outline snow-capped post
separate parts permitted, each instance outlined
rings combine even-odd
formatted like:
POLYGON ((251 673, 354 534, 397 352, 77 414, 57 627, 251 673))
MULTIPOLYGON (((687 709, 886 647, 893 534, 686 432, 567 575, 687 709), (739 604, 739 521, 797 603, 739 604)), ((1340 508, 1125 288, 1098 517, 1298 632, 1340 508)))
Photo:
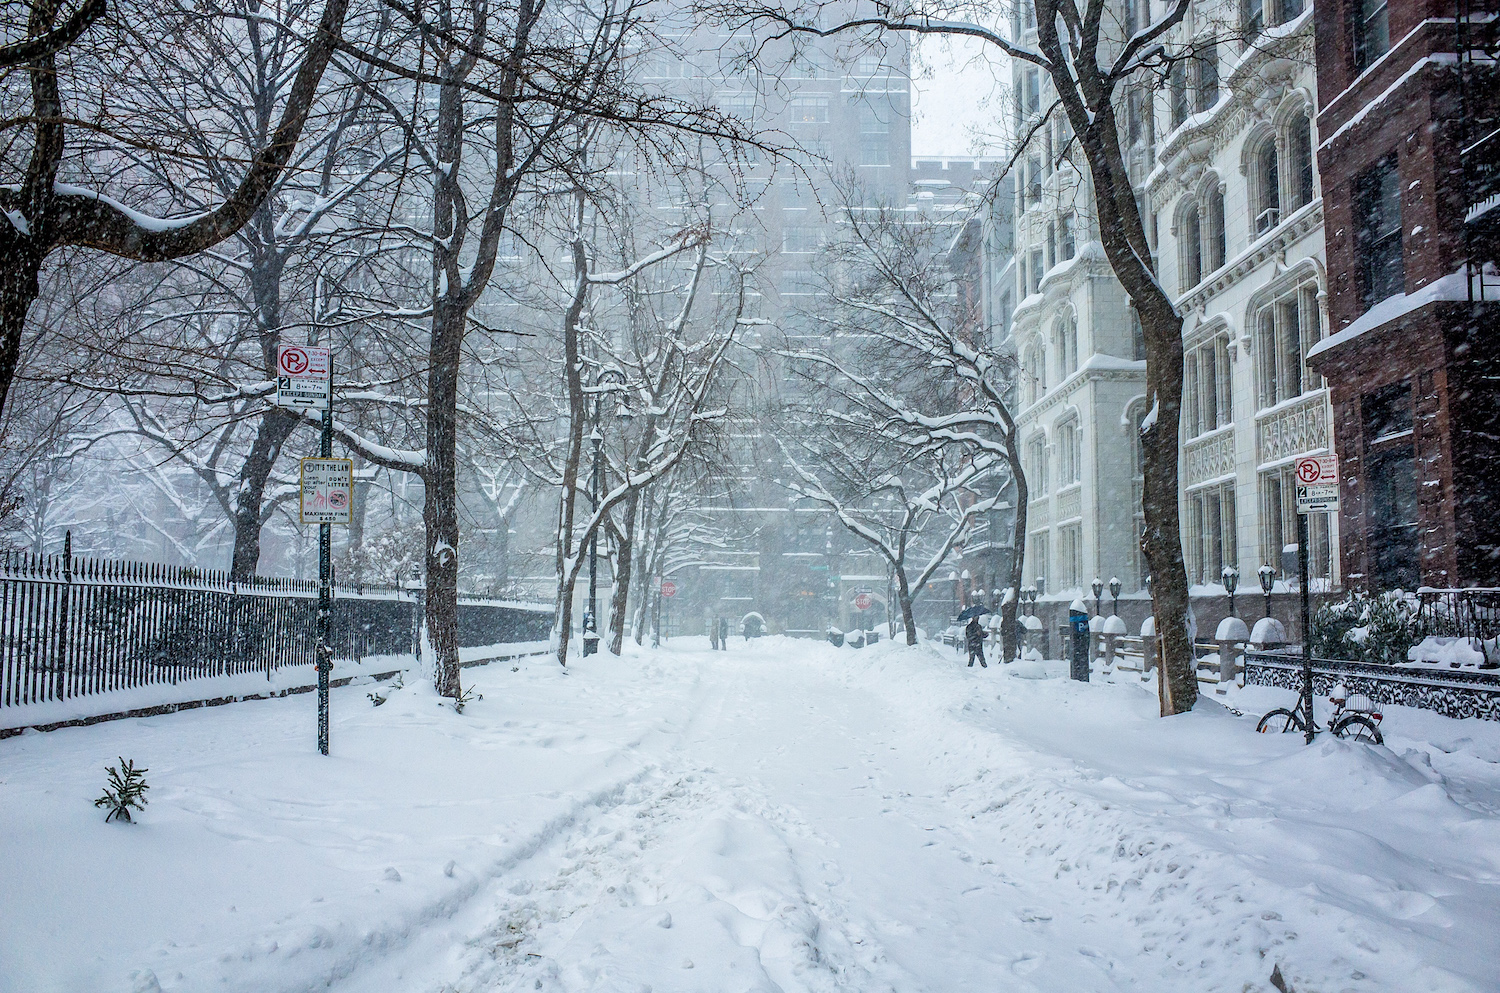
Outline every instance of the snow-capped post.
POLYGON ((1300 589, 1302 657, 1303 655, 1302 701, 1305 707, 1305 741, 1310 745, 1314 739, 1313 689, 1310 620, 1310 601, 1308 578, 1309 567, 1307 546, 1309 533, 1307 515, 1299 506, 1297 515, 1299 583, 1300 589))
POLYGON ((1075 599, 1069 606, 1069 624, 1072 636, 1070 675, 1074 680, 1088 682, 1090 675, 1089 642, 1090 638, 1089 619, 1086 606, 1081 599, 1075 599))
MULTIPOLYGON (((318 680, 318 745, 320 754, 327 756, 329 752, 329 687, 332 664, 332 651, 329 640, 332 592, 331 521, 326 520, 319 524, 319 589, 317 613, 317 637, 316 664, 318 680)), ((320 457, 328 461, 332 456, 332 424, 334 411, 332 397, 332 360, 328 364, 328 400, 323 412, 323 422, 320 434, 320 457)), ((350 489, 352 493, 352 463, 350 463, 350 489)), ((346 501, 343 509, 349 509, 346 501)))
POLYGON ((1329 454, 1299 458, 1295 468, 1298 540, 1298 556, 1303 666, 1302 697, 1305 710, 1306 742, 1310 745, 1314 738, 1313 692, 1310 617, 1309 563, 1308 545, 1309 537, 1308 513, 1316 512, 1339 512, 1339 474, 1336 454, 1329 454))

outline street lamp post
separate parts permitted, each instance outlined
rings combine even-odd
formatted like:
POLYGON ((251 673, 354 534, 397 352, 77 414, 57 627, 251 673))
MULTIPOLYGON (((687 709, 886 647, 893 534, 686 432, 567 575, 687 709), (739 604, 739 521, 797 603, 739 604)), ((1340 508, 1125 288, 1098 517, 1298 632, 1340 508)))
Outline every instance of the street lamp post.
POLYGON ((1266 617, 1271 617, 1271 595, 1274 587, 1275 575, 1275 568, 1269 565, 1264 564, 1258 568, 1258 574, 1260 585, 1263 591, 1266 617))
POLYGON ((1112 615, 1118 616, 1118 599, 1123 587, 1122 581, 1117 577, 1113 577, 1109 580, 1108 587, 1113 600, 1112 615))
MULTIPOLYGON (((624 385, 624 376, 618 369, 606 368, 600 370, 594 378, 595 396, 591 437, 593 448, 593 457, 590 486, 591 511, 597 514, 600 499, 601 479, 601 452, 603 436, 601 427, 603 387, 606 383, 624 385)), ((587 656, 597 652, 599 641, 597 621, 597 549, 598 525, 590 535, 589 550, 589 596, 588 609, 584 617, 582 655, 587 656)))
POLYGON ((1221 576, 1229 601, 1229 616, 1235 616, 1234 600, 1239 574, 1238 569, 1232 566, 1224 566, 1221 572, 1221 576))
POLYGON ((1096 615, 1102 615, 1102 595, 1104 584, 1100 578, 1095 577, 1090 585, 1096 601, 1096 615))

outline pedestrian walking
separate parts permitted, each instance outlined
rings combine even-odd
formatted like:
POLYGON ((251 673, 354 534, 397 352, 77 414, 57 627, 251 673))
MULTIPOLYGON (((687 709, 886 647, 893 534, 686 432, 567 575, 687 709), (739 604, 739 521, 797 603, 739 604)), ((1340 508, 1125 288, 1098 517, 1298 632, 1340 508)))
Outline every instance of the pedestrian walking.
POLYGON ((719 647, 723 650, 727 651, 728 640, 729 636, 729 623, 727 618, 720 618, 718 623, 719 647))
POLYGON ((965 642, 968 655, 968 667, 972 667, 977 658, 981 667, 987 667, 983 649, 983 641, 985 637, 985 632, 979 621, 978 615, 970 619, 965 629, 965 642))
POLYGON ((716 651, 720 648, 719 625, 717 619, 710 619, 709 624, 709 633, 711 645, 711 649, 716 651))

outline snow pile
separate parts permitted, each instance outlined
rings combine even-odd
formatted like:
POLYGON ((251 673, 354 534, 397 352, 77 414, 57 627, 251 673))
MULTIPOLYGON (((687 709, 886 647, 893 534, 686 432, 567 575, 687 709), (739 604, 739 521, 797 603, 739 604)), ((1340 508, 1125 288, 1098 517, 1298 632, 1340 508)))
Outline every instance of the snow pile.
POLYGON ((1491 660, 1500 660, 1500 638, 1481 643, 1480 639, 1436 636, 1429 636, 1408 650, 1408 660, 1403 666, 1433 668, 1477 668, 1490 666, 1494 664, 1491 660))

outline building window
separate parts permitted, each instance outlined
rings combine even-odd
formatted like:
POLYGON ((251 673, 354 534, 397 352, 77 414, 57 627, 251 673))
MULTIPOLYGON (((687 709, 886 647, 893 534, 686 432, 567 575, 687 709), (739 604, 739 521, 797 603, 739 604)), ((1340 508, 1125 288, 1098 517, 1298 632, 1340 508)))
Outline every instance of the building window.
POLYGON ((1241 0, 1240 34, 1247 47, 1262 33, 1265 27, 1265 11, 1264 0, 1241 0))
POLYGON ((1130 148, 1149 148, 1153 145, 1152 108, 1150 92, 1141 86, 1133 86, 1127 92, 1126 114, 1127 144, 1130 148))
POLYGON ((1278 224, 1280 219, 1280 208, 1278 158, 1274 138, 1267 135, 1256 150, 1252 162, 1252 172, 1251 209, 1253 230, 1258 234, 1263 234, 1278 224))
POLYGON ((884 116, 874 107, 866 103, 861 103, 859 107, 859 125, 861 134, 878 134, 883 135, 891 133, 891 126, 889 116, 884 116))
POLYGON ((1083 536, 1081 523, 1058 526, 1059 548, 1059 578, 1058 585, 1060 589, 1081 588, 1083 581, 1083 536))
POLYGON ((889 136, 877 134, 866 134, 860 136, 860 166, 890 166, 889 136))
POLYGON ((1035 294, 1040 292, 1040 285, 1044 269, 1044 263, 1043 248, 1037 247, 1030 252, 1029 270, 1030 282, 1029 293, 1035 294))
POLYGON ((1362 173, 1355 181, 1356 246, 1360 264, 1362 301, 1366 309, 1386 298, 1404 291, 1404 270, 1399 172, 1394 152, 1362 173))
POLYGON ((1305 112, 1297 115, 1287 131, 1289 164, 1288 187, 1292 200, 1288 208, 1295 210, 1313 201, 1315 194, 1314 176, 1315 172, 1310 122, 1305 112))
POLYGON ((1193 437, 1216 430, 1232 422, 1230 371, 1227 347, 1228 335, 1224 333, 1186 351, 1184 367, 1184 415, 1188 437, 1193 437))
POLYGON ((1040 155, 1032 154, 1026 160, 1025 199, 1023 203, 1023 210, 1040 204, 1042 193, 1042 160, 1040 155))
POLYGON ((782 271, 780 283, 782 296, 793 295, 804 296, 814 294, 819 289, 815 273, 811 270, 795 269, 790 269, 782 271))
POLYGON ((1046 241, 1047 259, 1047 268, 1050 269, 1055 266, 1058 260, 1057 249, 1057 226, 1055 221, 1049 220, 1047 223, 1047 237, 1046 241))
POLYGON ((1028 347, 1023 359, 1024 382, 1027 404, 1033 404, 1045 394, 1046 387, 1045 361, 1040 344, 1034 343, 1028 347))
POLYGON ((1057 426, 1057 448, 1060 461, 1058 483, 1060 489, 1080 482, 1082 473, 1081 433, 1077 419, 1070 419, 1057 426))
POLYGON ((1041 85, 1040 72, 1039 68, 1028 68, 1023 75, 1023 112, 1027 117, 1040 113, 1041 85))
POLYGON ((1189 207, 1183 217, 1178 234, 1179 270, 1180 292, 1184 293, 1201 282, 1203 274, 1202 257, 1202 234, 1200 217, 1198 208, 1196 204, 1189 207))
POLYGON ((1076 325, 1072 319, 1066 317, 1059 320, 1055 327, 1057 359, 1060 379, 1065 377, 1076 371, 1078 363, 1078 338, 1076 325))
POLYGON ((1233 483, 1225 483, 1190 492, 1187 496, 1186 548, 1190 583, 1207 585, 1221 582, 1223 567, 1238 565, 1235 535, 1235 493, 1233 483))
POLYGON ((1217 104, 1220 94, 1220 88, 1217 43, 1209 42, 1196 49, 1193 55, 1195 111, 1200 113, 1209 110, 1217 104))
POLYGON ((1186 61, 1179 59, 1172 63, 1169 72, 1170 125, 1175 129, 1184 123, 1189 113, 1189 100, 1186 61))
POLYGON ((1049 554, 1050 549, 1049 532, 1044 529, 1031 534, 1028 539, 1027 560, 1034 572, 1036 579, 1046 582, 1048 574, 1049 554))
POLYGON ((790 123, 827 123, 829 119, 830 100, 826 97, 801 96, 792 98, 788 106, 788 119, 790 123))
POLYGON ((883 67, 884 51, 867 50, 860 53, 856 61, 855 74, 862 76, 872 76, 880 73, 883 67))
MULTIPOLYGON (((1296 504, 1294 467, 1289 465, 1260 473, 1261 522, 1260 527, 1261 563, 1273 566, 1285 578, 1298 574, 1296 504)), ((1331 573, 1331 538, 1328 513, 1308 514, 1309 540, 1309 572, 1313 579, 1327 580, 1331 573)))
POLYGON ((818 226, 806 225, 792 225, 783 229, 783 254, 814 253, 823 246, 825 239, 824 229, 818 226))
POLYGON ((1414 589, 1420 581, 1420 529, 1419 484, 1413 439, 1414 414, 1410 379, 1374 390, 1361 397, 1362 438, 1365 460, 1366 516, 1370 582, 1375 589, 1414 589))
POLYGON ((1355 0, 1352 6, 1355 65, 1357 72, 1362 72, 1389 50, 1390 45, 1387 1, 1383 0, 1355 0))
POLYGON ((1206 241, 1207 251, 1204 268, 1209 272, 1215 272, 1227 262, 1226 227, 1224 201, 1222 190, 1215 184, 1209 191, 1206 200, 1206 241))
POLYGON ((1317 341, 1319 321, 1316 286, 1305 285, 1259 309, 1256 319, 1256 349, 1259 379, 1260 408, 1268 408, 1321 387, 1321 380, 1313 384, 1305 359, 1307 349, 1317 341))
POLYGON ((1038 433, 1029 442, 1027 447, 1025 469, 1030 497, 1034 499, 1047 495, 1048 490, 1048 463, 1045 437, 1038 433))
POLYGON ((1076 254, 1076 214, 1069 213, 1062 216, 1060 220, 1060 229, 1061 233, 1059 255, 1061 261, 1071 260, 1076 254))

